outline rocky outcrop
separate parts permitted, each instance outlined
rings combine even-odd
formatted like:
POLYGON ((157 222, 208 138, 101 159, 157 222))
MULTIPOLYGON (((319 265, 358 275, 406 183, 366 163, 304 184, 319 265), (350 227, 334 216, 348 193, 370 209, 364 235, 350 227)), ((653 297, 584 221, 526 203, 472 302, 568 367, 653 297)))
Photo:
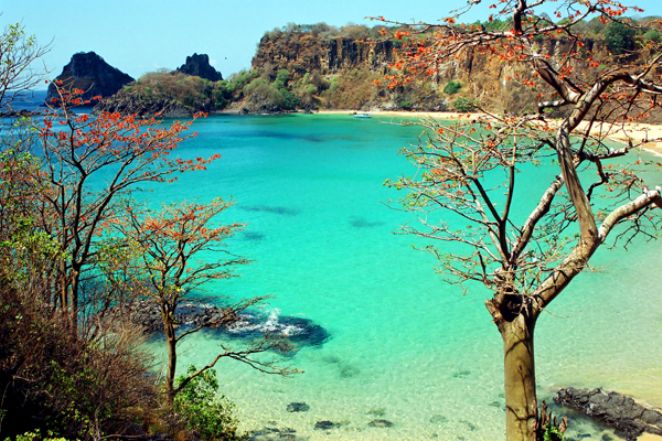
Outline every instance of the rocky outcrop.
POLYGON ((253 69, 262 70, 268 65, 275 69, 286 69, 295 74, 303 75, 308 72, 316 71, 323 75, 333 74, 345 70, 355 68, 365 68, 372 71, 385 71, 388 65, 394 61, 395 53, 395 45, 393 41, 373 41, 365 39, 358 39, 338 37, 330 38, 311 33, 280 33, 276 34, 267 34, 260 40, 257 52, 252 61, 253 69))
MULTIPOLYGON (((70 89, 77 88, 84 91, 82 98, 86 100, 96 96, 108 97, 114 94, 124 86, 134 80, 131 76, 106 63, 104 59, 94 52, 89 52, 85 53, 81 52, 73 55, 69 63, 65 65, 61 74, 56 77, 54 81, 61 81, 62 85, 65 89, 70 89)), ((50 102, 53 98, 57 99, 58 95, 54 84, 50 83, 48 90, 47 101, 50 102)))
POLYGON ((576 389, 571 387, 559 390, 553 398, 556 403, 576 410, 614 429, 629 441, 634 441, 644 432, 658 435, 662 435, 662 411, 649 407, 637 402, 633 398, 614 392, 608 392, 601 389, 576 389))
MULTIPOLYGON (((214 329, 230 337, 241 339, 253 339, 263 337, 275 337, 285 339, 296 347, 322 345, 330 336, 324 328, 308 319, 280 315, 277 309, 268 314, 246 311, 238 311, 230 307, 223 307, 207 303, 183 302, 178 305, 175 317, 181 327, 214 329)), ((122 313, 127 315, 130 322, 140 326, 148 333, 162 332, 162 322, 160 310, 155 303, 145 300, 135 303, 122 313)))
POLYGON ((212 67, 209 62, 209 58, 207 54, 199 54, 195 53, 192 55, 186 57, 186 62, 176 70, 176 71, 189 75, 197 76, 212 81, 219 81, 223 79, 222 74, 212 67))

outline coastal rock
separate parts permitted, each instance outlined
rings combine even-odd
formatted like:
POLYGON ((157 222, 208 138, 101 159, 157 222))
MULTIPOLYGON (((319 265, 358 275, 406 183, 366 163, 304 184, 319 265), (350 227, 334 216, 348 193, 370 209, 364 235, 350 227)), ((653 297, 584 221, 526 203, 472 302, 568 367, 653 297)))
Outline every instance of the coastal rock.
POLYGON ((289 412, 304 412, 309 411, 310 407, 307 403, 303 402, 292 402, 287 405, 286 410, 289 412))
MULTIPOLYGON (((66 89, 78 88, 84 91, 82 98, 86 100, 98 95, 105 97, 112 96, 125 85, 135 80, 127 74, 108 64, 104 59, 94 52, 80 52, 73 55, 69 63, 64 66, 61 74, 56 77, 54 81, 62 81, 62 86, 66 89)), ((57 99, 58 95, 54 83, 50 83, 46 101, 49 102, 53 98, 57 99)))
POLYGON ((223 79, 222 74, 212 67, 209 62, 209 58, 207 54, 199 54, 195 53, 192 55, 186 57, 186 62, 176 70, 176 71, 189 75, 197 76, 212 81, 219 81, 223 79))
POLYGON ((608 392, 601 389, 586 390, 570 388, 560 389, 554 396, 554 401, 558 404, 574 409, 611 427, 624 436, 628 441, 635 440, 644 432, 658 435, 662 435, 662 411, 649 407, 637 402, 633 398, 614 392, 608 392))
MULTIPOLYGON (((308 319, 295 317, 281 316, 278 310, 272 310, 268 315, 254 312, 240 311, 207 303, 182 302, 177 309, 176 319, 183 327, 202 328, 210 329, 230 337, 241 339, 251 339, 263 337, 272 337, 281 338, 292 344, 285 352, 292 355, 296 348, 302 346, 315 346, 323 344, 329 337, 328 332, 321 326, 308 319)), ((144 300, 135 303, 122 313, 128 314, 128 318, 131 322, 140 326, 148 333, 162 332, 162 321, 158 307, 152 302, 144 300)), ((307 403, 290 403, 295 404, 307 406, 307 403)))

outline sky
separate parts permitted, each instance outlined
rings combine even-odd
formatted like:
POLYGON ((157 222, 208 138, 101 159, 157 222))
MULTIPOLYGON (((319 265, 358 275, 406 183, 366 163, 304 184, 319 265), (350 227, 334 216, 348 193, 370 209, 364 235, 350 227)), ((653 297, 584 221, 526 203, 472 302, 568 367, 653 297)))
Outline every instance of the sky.
MULTIPOLYGON (((367 16, 384 16, 390 19, 409 21, 415 20, 434 21, 447 16, 449 11, 466 4, 466 0, 180 0, 0 0, 0 28, 19 21, 29 34, 34 34, 41 44, 51 43, 51 50, 42 58, 51 78, 57 76, 74 52, 95 51, 110 64, 136 78, 145 73, 164 68, 172 70, 184 63, 186 56, 195 52, 208 54, 212 65, 226 77, 242 69, 249 68, 260 38, 266 32, 289 23, 306 24, 321 22, 339 26, 351 23, 372 25, 367 16)), ((646 10, 645 15, 662 15, 662 0, 638 0, 636 4, 646 10)), ((487 17, 484 9, 474 11, 465 18, 472 20, 487 17)))

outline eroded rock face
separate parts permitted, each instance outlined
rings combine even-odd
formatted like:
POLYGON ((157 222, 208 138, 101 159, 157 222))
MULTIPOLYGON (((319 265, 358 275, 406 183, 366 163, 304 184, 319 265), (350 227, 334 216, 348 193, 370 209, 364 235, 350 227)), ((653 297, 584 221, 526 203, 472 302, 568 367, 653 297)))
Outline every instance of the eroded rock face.
POLYGON ((219 81, 223 79, 222 74, 212 67, 209 62, 209 58, 207 54, 199 54, 195 53, 192 55, 187 57, 185 63, 176 70, 185 74, 197 76, 212 81, 219 81))
POLYGON ((645 432, 662 436, 662 411, 649 407, 637 402, 633 398, 614 392, 608 392, 601 389, 576 389, 571 387, 559 390, 554 397, 554 401, 558 404, 574 409, 611 427, 624 436, 629 441, 635 441, 639 435, 645 432))
MULTIPOLYGON (((135 80, 132 77, 107 63, 104 59, 94 52, 89 52, 85 53, 81 52, 73 55, 69 63, 65 65, 61 74, 56 77, 55 81, 61 81, 64 88, 69 89, 78 88, 84 91, 82 98, 86 100, 98 95, 104 97, 112 96, 126 84, 135 80)), ((47 102, 54 98, 58 98, 55 86, 52 82, 48 89, 47 102)))

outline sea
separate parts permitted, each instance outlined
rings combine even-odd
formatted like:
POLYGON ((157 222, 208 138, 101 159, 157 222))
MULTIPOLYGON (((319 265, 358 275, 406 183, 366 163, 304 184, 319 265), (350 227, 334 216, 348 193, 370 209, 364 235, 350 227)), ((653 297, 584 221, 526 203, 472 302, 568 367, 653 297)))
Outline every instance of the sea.
MULTIPOLYGON (((222 155, 204 171, 185 173, 174 183, 151 186, 137 196, 148 206, 223 198, 235 204, 222 215, 221 222, 246 224, 244 228, 224 244, 225 251, 252 261, 235 270, 236 277, 212 283, 197 293, 213 303, 226 304, 257 296, 269 296, 251 312, 260 320, 251 330, 291 335, 297 347, 287 354, 269 353, 260 358, 299 371, 288 376, 265 374, 232 359, 224 359, 216 366, 221 392, 235 404, 241 432, 259 432, 274 439, 340 440, 440 440, 491 441, 503 438, 505 422, 501 339, 483 303, 491 294, 476 284, 449 284, 432 255, 420 249, 427 243, 402 232, 403 225, 417 225, 424 214, 404 211, 400 202, 405 193, 383 185, 387 179, 416 175, 417 169, 401 153, 402 148, 416 143, 423 129, 414 120, 389 117, 355 118, 348 115, 296 115, 274 116, 213 115, 193 123, 197 135, 181 144, 177 151, 183 157, 222 155)), ((636 240, 627 249, 602 247, 590 265, 540 317, 536 330, 536 366, 539 397, 549 402, 556 389, 569 386, 615 390, 662 407, 662 301, 661 241, 636 240)), ((189 336, 180 345, 179 369, 207 364, 219 351, 242 347, 247 340, 227 332, 208 331, 189 336)), ((518 176, 523 188, 516 199, 515 216, 525 216, 558 170, 551 164, 520 168, 518 176)), ((570 435, 577 439, 620 440, 612 431, 571 414, 570 435)), ((148 342, 159 367, 164 359, 161 340, 148 342)), ((442 251, 453 251, 453 244, 438 243, 442 251)), ((662 182, 659 172, 649 172, 649 178, 662 182)), ((645 151, 635 153, 645 160, 654 158, 645 151)), ((225 257, 209 253, 204 260, 225 257)))

